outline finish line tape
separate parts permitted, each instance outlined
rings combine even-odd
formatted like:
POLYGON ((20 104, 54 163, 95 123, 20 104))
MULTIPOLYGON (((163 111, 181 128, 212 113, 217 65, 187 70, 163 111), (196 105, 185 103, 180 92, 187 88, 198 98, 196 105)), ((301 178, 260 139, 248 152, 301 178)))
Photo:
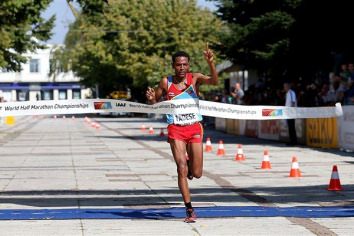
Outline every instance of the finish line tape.
POLYGON ((287 119, 306 118, 327 118, 341 116, 343 113, 340 102, 332 107, 312 107, 308 108, 298 107, 272 106, 254 106, 236 105, 199 100, 186 99, 165 101, 151 105, 121 100, 107 99, 78 99, 76 100, 46 100, 36 101, 12 102, 0 103, 0 117, 11 116, 45 115, 66 114, 84 114, 93 113, 116 112, 148 113, 163 114, 181 114, 196 113, 200 112, 204 116, 219 117, 233 119, 256 120, 287 119))

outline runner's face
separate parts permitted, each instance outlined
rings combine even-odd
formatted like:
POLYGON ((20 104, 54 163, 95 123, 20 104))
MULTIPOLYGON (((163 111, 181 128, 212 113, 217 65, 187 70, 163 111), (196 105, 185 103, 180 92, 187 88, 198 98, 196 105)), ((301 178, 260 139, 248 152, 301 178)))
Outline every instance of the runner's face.
POLYGON ((175 61, 172 66, 174 67, 176 77, 181 78, 185 78, 187 72, 188 74, 189 70, 189 62, 187 57, 177 57, 175 60, 175 61))

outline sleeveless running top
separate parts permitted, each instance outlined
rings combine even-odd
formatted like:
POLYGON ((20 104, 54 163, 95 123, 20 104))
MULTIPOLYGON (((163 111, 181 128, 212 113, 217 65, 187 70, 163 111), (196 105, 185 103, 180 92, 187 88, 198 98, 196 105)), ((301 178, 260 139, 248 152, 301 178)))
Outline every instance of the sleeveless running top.
MULTIPOLYGON (((167 98, 168 100, 179 99, 194 99, 192 100, 198 99, 197 93, 196 92, 193 86, 192 79, 192 73, 187 73, 186 76, 186 81, 185 83, 187 87, 183 90, 180 90, 176 88, 173 83, 173 77, 171 76, 168 77, 168 83, 167 98)), ((167 122, 168 124, 189 125, 198 122, 202 120, 202 118, 201 114, 197 113, 189 113, 187 114, 180 114, 176 115, 170 114, 166 114, 167 122)))

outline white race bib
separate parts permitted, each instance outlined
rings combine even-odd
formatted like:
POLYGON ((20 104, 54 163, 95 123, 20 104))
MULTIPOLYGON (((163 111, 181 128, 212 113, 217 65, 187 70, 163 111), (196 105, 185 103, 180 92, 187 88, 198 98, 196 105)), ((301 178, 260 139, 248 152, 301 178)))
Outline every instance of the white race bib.
POLYGON ((173 122, 174 124, 183 125, 187 125, 195 123, 199 121, 201 121, 200 120, 199 116, 195 113, 190 113, 186 114, 177 114, 173 115, 174 122, 173 122))

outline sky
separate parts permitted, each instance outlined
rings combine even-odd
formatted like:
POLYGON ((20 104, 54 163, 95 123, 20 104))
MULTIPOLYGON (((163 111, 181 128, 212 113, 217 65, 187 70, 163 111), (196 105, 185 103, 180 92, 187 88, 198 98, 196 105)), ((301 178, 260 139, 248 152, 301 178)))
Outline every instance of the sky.
MULTIPOLYGON (((70 23, 74 21, 74 17, 66 1, 67 0, 53 0, 48 9, 43 13, 43 17, 48 18, 53 15, 56 15, 56 21, 55 26, 53 30, 53 34, 52 38, 48 41, 48 43, 53 44, 60 44, 64 43, 65 36, 68 30, 68 27, 70 23)), ((215 5, 211 2, 207 2, 206 0, 197 0, 197 4, 202 7, 206 7, 212 10, 215 9, 215 5)))

